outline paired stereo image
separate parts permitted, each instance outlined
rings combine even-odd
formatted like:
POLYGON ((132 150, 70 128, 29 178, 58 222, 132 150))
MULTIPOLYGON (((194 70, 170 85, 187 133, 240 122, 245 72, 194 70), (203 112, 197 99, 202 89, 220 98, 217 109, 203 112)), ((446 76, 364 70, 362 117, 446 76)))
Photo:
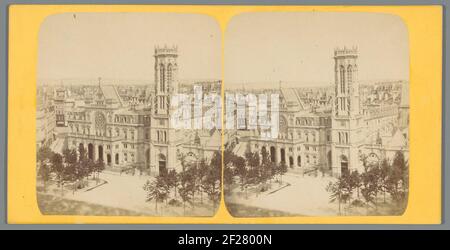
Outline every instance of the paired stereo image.
POLYGON ((175 13, 66 13, 49 16, 42 24, 39 35, 37 81, 36 144, 37 202, 42 215, 53 215, 211 217, 223 206, 234 217, 391 215, 401 215, 407 207, 409 184, 409 55, 408 32, 400 18, 391 15, 367 13, 273 12, 237 14, 230 20, 223 35, 217 20, 206 15, 175 13))

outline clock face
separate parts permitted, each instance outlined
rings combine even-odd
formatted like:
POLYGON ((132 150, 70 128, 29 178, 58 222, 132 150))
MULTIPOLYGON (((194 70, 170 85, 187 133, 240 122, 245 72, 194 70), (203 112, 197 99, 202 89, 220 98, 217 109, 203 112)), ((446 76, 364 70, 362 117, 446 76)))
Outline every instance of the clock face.
POLYGON ((185 160, 187 163, 191 164, 196 163, 198 159, 197 160, 197 156, 194 153, 190 152, 188 153, 187 154, 185 160))
POLYGON ((377 164, 379 160, 378 156, 374 153, 372 153, 368 155, 367 160, 367 161, 370 165, 377 164))
POLYGON ((97 130, 104 130, 106 127, 106 119, 104 114, 100 112, 97 112, 95 116, 95 126, 97 130))

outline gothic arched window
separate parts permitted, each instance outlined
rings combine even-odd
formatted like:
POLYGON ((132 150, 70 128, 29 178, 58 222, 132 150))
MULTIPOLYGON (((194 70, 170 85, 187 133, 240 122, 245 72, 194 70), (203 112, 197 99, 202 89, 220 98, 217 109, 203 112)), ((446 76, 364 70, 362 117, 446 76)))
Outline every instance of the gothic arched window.
POLYGON ((340 71, 339 69, 340 77, 340 85, 341 93, 345 93, 345 70, 344 66, 340 66, 340 71))
POLYGON ((347 68, 347 78, 348 84, 351 84, 353 80, 353 70, 351 65, 350 64, 347 68))
POLYGON ((164 91, 165 85, 165 68, 163 64, 160 64, 160 91, 164 91))
POLYGON ((172 82, 173 76, 173 68, 171 64, 169 64, 167 70, 167 82, 170 84, 172 82))

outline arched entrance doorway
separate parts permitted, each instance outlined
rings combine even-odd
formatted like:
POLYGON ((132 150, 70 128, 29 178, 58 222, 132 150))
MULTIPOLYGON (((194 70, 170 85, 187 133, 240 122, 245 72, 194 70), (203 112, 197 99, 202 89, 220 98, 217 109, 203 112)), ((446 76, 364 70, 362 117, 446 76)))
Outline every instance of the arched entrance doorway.
POLYGON ((274 146, 271 146, 270 149, 270 156, 271 162, 275 162, 276 160, 276 150, 274 146))
POLYGON ((88 146, 88 158, 92 160, 94 159, 94 148, 93 144, 89 143, 88 146))
POLYGON ((294 166, 294 160, 292 156, 290 156, 289 159, 289 166, 292 167, 294 166))
POLYGON ((266 160, 269 156, 268 157, 268 153, 265 146, 262 146, 261 151, 261 157, 262 161, 266 160))
POLYGON ((99 160, 104 161, 103 154, 103 147, 104 146, 100 145, 98 147, 99 160))
POLYGON ((345 174, 349 174, 348 161, 347 157, 343 155, 342 154, 340 158, 341 160, 341 174, 343 175, 345 174))
POLYGON ((84 144, 82 143, 80 143, 78 149, 79 159, 82 160, 80 159, 84 156, 82 155, 83 153, 85 158, 86 157, 86 153, 85 151, 84 144))
POLYGON ((107 165, 111 165, 111 155, 109 154, 107 154, 107 165))
POLYGON ((162 154, 159 154, 159 173, 160 175, 164 173, 167 173, 166 160, 166 156, 162 154))
POLYGON ((281 162, 287 163, 286 162, 285 149, 283 148, 280 149, 281 157, 281 162))
POLYGON ((117 152, 115 155, 115 164, 118 165, 119 163, 119 155, 117 152))

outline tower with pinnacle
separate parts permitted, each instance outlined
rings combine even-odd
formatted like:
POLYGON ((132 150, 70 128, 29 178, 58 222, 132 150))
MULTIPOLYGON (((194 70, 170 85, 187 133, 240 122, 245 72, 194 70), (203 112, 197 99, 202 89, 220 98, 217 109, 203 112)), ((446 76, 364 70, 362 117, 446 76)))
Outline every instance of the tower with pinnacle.
POLYGON ((353 170, 360 168, 360 164, 359 153, 363 138, 362 128, 364 122, 362 118, 360 101, 359 84, 357 76, 358 70, 358 66, 357 62, 358 56, 358 51, 356 47, 348 48, 336 48, 334 52, 334 95, 332 115, 332 170, 333 174, 338 175, 351 172, 353 170))
POLYGON ((160 47, 156 46, 154 50, 154 90, 155 90, 152 107, 151 131, 151 140, 150 151, 151 165, 160 173, 171 168, 175 168, 177 164, 176 153, 176 147, 178 138, 175 134, 175 130, 170 126, 170 118, 173 113, 170 104, 170 99, 178 90, 178 66, 177 62, 178 54, 178 48, 175 46, 169 46, 160 47))

